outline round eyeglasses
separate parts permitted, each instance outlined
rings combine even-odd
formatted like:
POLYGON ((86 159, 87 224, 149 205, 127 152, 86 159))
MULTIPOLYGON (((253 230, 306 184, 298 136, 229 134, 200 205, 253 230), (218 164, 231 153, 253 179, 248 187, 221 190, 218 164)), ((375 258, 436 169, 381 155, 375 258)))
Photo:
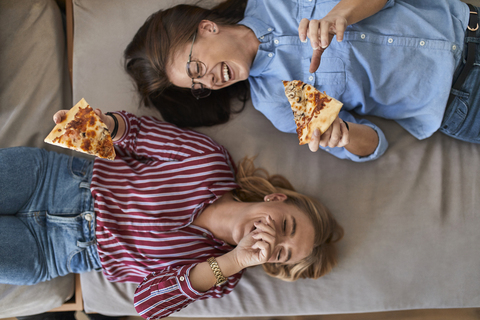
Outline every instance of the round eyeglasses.
POLYGON ((211 89, 198 82, 195 82, 194 79, 198 79, 203 77, 206 73, 207 69, 205 64, 198 60, 193 60, 191 59, 193 47, 196 37, 197 32, 194 33, 193 39, 191 48, 188 60, 186 66, 186 70, 187 74, 192 80, 191 91, 193 96, 198 99, 207 97, 211 94, 211 89))

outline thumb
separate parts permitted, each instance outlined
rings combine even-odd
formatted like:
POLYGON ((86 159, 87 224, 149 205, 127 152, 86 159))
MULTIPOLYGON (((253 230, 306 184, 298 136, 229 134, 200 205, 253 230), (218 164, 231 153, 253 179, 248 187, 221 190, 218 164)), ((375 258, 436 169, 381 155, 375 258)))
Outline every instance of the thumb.
POLYGON ((59 111, 55 113, 53 117, 53 121, 57 124, 63 121, 64 118, 65 120, 65 116, 67 112, 67 110, 59 110, 59 111))

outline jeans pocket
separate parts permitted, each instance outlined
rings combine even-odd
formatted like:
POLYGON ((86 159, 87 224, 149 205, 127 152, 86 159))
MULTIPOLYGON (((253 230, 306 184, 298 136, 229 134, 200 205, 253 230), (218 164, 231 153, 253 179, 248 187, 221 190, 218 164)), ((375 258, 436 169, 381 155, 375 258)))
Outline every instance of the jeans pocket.
POLYGON ((86 269, 85 262, 85 249, 83 248, 79 248, 79 249, 72 252, 70 254, 68 258, 67 264, 67 268, 70 274, 71 273, 80 273, 85 272, 87 268, 86 269))
POLYGON ((69 160, 69 165, 70 171, 73 177, 83 180, 89 172, 90 167, 93 161, 89 160, 75 157, 71 157, 69 160))
POLYGON ((440 131, 450 135, 455 135, 461 129, 464 122, 467 116, 469 108, 468 98, 470 93, 461 91, 452 88, 451 93, 455 96, 450 105, 446 109, 440 129, 440 131))
POLYGON ((47 230, 49 247, 52 252, 54 268, 57 270, 58 275, 64 275, 68 273, 80 273, 92 269, 94 265, 91 260, 87 251, 87 247, 81 245, 85 243, 91 243, 94 247, 95 243, 94 224, 84 217, 92 213, 87 212, 73 216, 61 215, 54 215, 46 214, 47 222, 47 230))

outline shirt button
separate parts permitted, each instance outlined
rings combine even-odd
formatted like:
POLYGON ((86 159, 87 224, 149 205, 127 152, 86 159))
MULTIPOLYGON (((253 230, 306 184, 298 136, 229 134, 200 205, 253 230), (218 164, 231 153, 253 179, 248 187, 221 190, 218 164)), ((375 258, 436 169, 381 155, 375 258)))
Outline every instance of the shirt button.
POLYGON ((361 39, 365 39, 366 37, 365 33, 364 35, 363 33, 361 36, 361 39))
POLYGON ((388 43, 393 43, 393 39, 391 38, 389 38, 388 41, 388 43))
POLYGON ((425 44, 425 41, 421 41, 420 44, 422 46, 426 45, 425 44))
POLYGON ((207 233, 203 233, 203 236, 206 237, 207 237, 207 233))
POLYGON ((84 218, 85 218, 86 221, 92 221, 93 218, 91 214, 86 214, 84 218))
POLYGON ((260 36, 260 39, 264 39, 264 36, 260 36))
POLYGON ((273 53, 269 53, 268 56, 269 57, 273 57, 273 53))
POLYGON ((271 28, 266 29, 270 32, 274 29, 271 28))
POLYGON ((276 44, 279 44, 279 40, 274 40, 275 45, 276 44))
POLYGON ((311 81, 314 79, 313 75, 312 77, 311 75, 308 79, 311 81))
POLYGON ((456 50, 457 48, 456 44, 455 46, 454 44, 452 47, 452 50, 456 50))
POLYGON ((186 280, 185 279, 184 276, 180 276, 179 280, 182 281, 186 280))

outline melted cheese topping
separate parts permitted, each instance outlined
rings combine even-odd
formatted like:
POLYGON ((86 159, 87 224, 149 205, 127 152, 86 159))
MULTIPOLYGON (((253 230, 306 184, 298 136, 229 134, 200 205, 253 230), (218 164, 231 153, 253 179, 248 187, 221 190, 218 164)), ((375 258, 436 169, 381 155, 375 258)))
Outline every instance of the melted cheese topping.
MULTIPOLYGON (((290 103, 291 107, 297 127, 297 133, 300 143, 303 144, 309 141, 314 128, 309 128, 309 124, 314 120, 318 123, 318 121, 325 122, 327 117, 323 117, 320 114, 327 104, 331 102, 332 98, 329 97, 324 93, 319 92, 315 87, 298 80, 288 82, 286 81, 283 82, 285 87, 285 93, 290 103)), ((331 123, 327 125, 330 126, 331 123)))

